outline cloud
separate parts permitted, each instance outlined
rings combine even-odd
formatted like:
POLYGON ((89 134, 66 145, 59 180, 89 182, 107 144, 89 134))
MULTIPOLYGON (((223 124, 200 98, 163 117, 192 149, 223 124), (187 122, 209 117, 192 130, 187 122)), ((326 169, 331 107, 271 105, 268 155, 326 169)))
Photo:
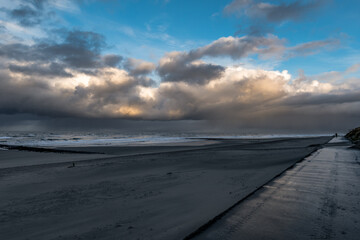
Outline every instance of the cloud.
POLYGON ((354 64, 347 69, 346 72, 347 73, 354 73, 360 71, 360 63, 355 63, 357 64, 354 64))
POLYGON ((176 66, 168 64, 164 65, 159 68, 159 74, 162 78, 162 81, 167 82, 177 82, 181 81, 188 82, 195 84, 203 84, 207 83, 213 79, 220 77, 224 71, 224 67, 218 65, 201 63, 197 64, 191 63, 186 65, 180 66, 176 66))
POLYGON ((223 66, 206 63, 200 60, 205 57, 230 57, 233 59, 240 59, 255 54, 259 54, 265 57, 277 53, 284 51, 283 41, 274 36, 264 37, 233 37, 223 37, 205 46, 186 52, 175 52, 167 53, 159 62, 157 69, 157 71, 164 82, 176 82, 181 81, 199 84, 205 84, 214 79, 221 77, 225 69, 223 66))
POLYGON ((131 37, 135 37, 136 35, 134 30, 132 30, 134 29, 128 26, 126 26, 122 25, 124 26, 119 26, 118 29, 120 32, 126 35, 131 37))
POLYGON ((12 18, 17 19, 20 24, 24 26, 32 26, 40 23, 41 21, 41 15, 39 12, 32 8, 28 6, 24 6, 24 5, 16 9, 12 10, 9 14, 12 18))
POLYGON ((11 18, 16 20, 17 22, 23 26, 29 27, 34 26, 39 24, 43 21, 45 16, 49 13, 46 11, 44 6, 47 4, 47 0, 30 0, 28 1, 21 1, 22 3, 17 7, 13 9, 5 9, 5 11, 11 18))
POLYGON ((207 57, 229 57, 235 60, 241 59, 246 57, 255 56, 262 59, 286 59, 301 56, 305 56, 315 54, 324 48, 331 49, 340 43, 336 40, 326 40, 314 41, 288 47, 284 39, 280 39, 274 35, 270 34, 265 36, 222 37, 205 46, 185 52, 175 52, 167 53, 164 57, 160 59, 159 64, 157 68, 157 72, 164 82, 176 82, 180 81, 201 84, 205 84, 214 79, 221 77, 225 69, 223 66, 207 63, 201 60, 207 57))
POLYGON ((288 58, 298 56, 309 55, 314 54, 318 51, 324 48, 333 48, 339 44, 339 41, 334 39, 329 39, 309 42, 287 47, 285 39, 280 39, 274 35, 270 34, 266 36, 263 36, 223 37, 216 40, 205 46, 194 49, 188 52, 175 52, 168 54, 166 54, 164 58, 159 61, 161 65, 167 63, 174 62, 181 65, 206 57, 230 57, 235 60, 255 55, 265 59, 274 57, 279 58, 283 57, 288 58))
POLYGON ((225 6, 223 11, 227 14, 231 14, 236 13, 241 14, 243 14, 238 12, 242 11, 246 11, 244 10, 250 6, 250 5, 254 4, 254 1, 252 0, 233 0, 232 2, 225 6))
POLYGON ((205 84, 195 87, 191 84, 185 82, 163 83, 159 86, 160 97, 159 101, 165 108, 169 118, 208 119, 218 120, 219 119, 239 119, 242 115, 256 110, 257 107, 261 108, 265 105, 277 99, 281 99, 285 94, 284 84, 289 76, 286 72, 270 72, 253 70, 249 70, 242 68, 230 67, 225 69, 221 77, 212 80, 205 84))
POLYGON ((287 100, 286 104, 292 106, 310 106, 308 105, 314 106, 329 105, 334 104, 336 105, 350 103, 360 103, 360 91, 358 90, 354 92, 348 91, 347 95, 345 90, 342 94, 339 94, 332 93, 326 94, 320 94, 302 93, 291 97, 287 100))
POLYGON ((167 120, 186 121, 192 120, 216 122, 224 125, 244 127, 301 127, 304 121, 319 121, 331 115, 337 122, 340 114, 359 116, 356 112, 351 115, 350 110, 360 106, 360 101, 357 95, 360 91, 352 74, 358 70, 357 64, 342 72, 333 72, 317 76, 301 76, 296 80, 286 71, 270 71, 208 63, 206 58, 227 57, 236 60, 254 56, 258 58, 285 58, 316 53, 320 48, 329 48, 335 45, 337 41, 329 40, 315 41, 288 47, 285 40, 270 34, 265 36, 226 37, 220 38, 204 46, 188 51, 166 53, 157 64, 134 58, 125 58, 116 54, 102 54, 107 48, 105 37, 94 32, 76 30, 72 31, 57 31, 53 39, 38 39, 33 44, 15 43, 0 43, 0 114, 35 114, 41 116, 56 118, 60 117, 81 118, 156 120, 163 121, 167 120), (330 76, 334 78, 334 82, 325 82, 324 79, 330 76), (156 83, 152 78, 155 74, 160 81, 156 83), (320 106, 322 111, 316 111, 320 106))
POLYGON ((282 22, 288 20, 298 20, 303 17, 310 12, 322 6, 326 2, 323 0, 301 1, 295 1, 288 3, 283 3, 273 4, 265 2, 253 0, 233 0, 230 4, 226 5, 224 9, 224 13, 229 14, 246 15, 251 18, 263 18, 268 21, 275 22, 282 22))
POLYGON ((281 23, 287 21, 297 21, 301 20, 321 7, 325 5, 326 1, 324 0, 298 1, 299 0, 288 3, 289 2, 284 2, 270 3, 261 1, 253 0, 234 0, 224 7, 223 11, 226 15, 230 15, 235 14, 236 16, 250 20, 249 24, 248 29, 241 29, 237 32, 247 31, 246 32, 251 35, 261 35, 265 33, 271 32, 273 29, 272 23, 281 23))
POLYGON ((215 78, 220 77, 224 69, 222 66, 204 63, 200 61, 196 62, 197 58, 191 56, 191 53, 172 52, 167 54, 160 61, 157 71, 163 82, 177 82, 181 81, 186 82, 199 84, 203 84, 215 78))
POLYGON ((19 24, 9 21, 0 20, 0 24, 2 27, 0 33, 1 39, 1 43, 25 43, 29 44, 34 43, 37 39, 42 38, 46 36, 45 32, 42 29, 33 27, 31 28, 19 25, 19 24))
POLYGON ((116 67, 120 64, 119 63, 123 60, 123 57, 118 55, 113 54, 109 54, 104 56, 103 57, 103 61, 105 66, 116 67))
MULTIPOLYGON (((328 126, 325 120, 326 116, 340 122, 340 115, 359 117, 355 110, 360 104, 360 89, 346 83, 346 79, 340 84, 323 83, 305 76, 298 80, 293 78, 285 71, 268 71, 256 69, 250 69, 234 67, 223 67, 222 74, 213 76, 207 81, 202 83, 187 81, 164 81, 155 86, 150 78, 136 76, 125 70, 112 67, 98 69, 96 75, 88 75, 74 70, 70 73, 74 76, 70 78, 58 76, 50 81, 44 76, 19 72, 13 73, 9 70, 1 70, 0 106, 1 114, 28 113, 55 117, 60 116, 88 118, 110 118, 156 120, 203 120, 216 122, 231 126, 277 128, 285 127, 293 128, 300 127, 306 122, 315 121, 314 125, 324 120, 324 126, 328 126)), ((339 74, 345 77, 346 71, 339 74)))
POLYGON ((101 50, 105 45, 105 38, 101 35, 93 32, 75 31, 71 31, 67 33, 63 43, 50 45, 48 44, 39 44, 38 47, 48 56, 52 58, 57 58, 72 66, 80 68, 94 68, 99 64, 97 60, 99 56, 101 50))
POLYGON ((264 55, 269 54, 276 52, 282 51, 284 40, 282 40, 273 35, 268 35, 270 36, 262 37, 247 36, 241 37, 223 37, 217 40, 206 46, 197 49, 190 52, 189 55, 195 58, 200 58, 206 56, 216 57, 221 56, 229 56, 235 59, 239 59, 248 56, 252 54, 260 54, 264 55))
POLYGON ((131 75, 135 75, 136 76, 141 75, 145 75, 150 74, 154 69, 155 71, 156 65, 153 63, 149 62, 138 59, 131 58, 127 58, 124 64, 125 69, 128 70, 131 75))
POLYGON ((194 61, 200 59, 204 57, 222 57, 227 56, 233 59, 238 59, 246 57, 253 54, 258 54, 265 55, 270 54, 274 52, 280 52, 284 50, 284 45, 285 41, 280 39, 273 35, 269 35, 265 37, 243 36, 245 37, 232 37, 232 36, 220 38, 205 46, 194 49, 188 52, 174 52, 165 56, 160 62, 164 62, 175 61, 182 64, 194 61))
POLYGON ((24 27, 34 27, 44 22, 48 22, 51 19, 56 15, 54 9, 58 10, 70 12, 79 12, 78 6, 74 3, 68 0, 19 0, 19 1, 14 8, 2 8, 1 11, 5 12, 8 16, 10 18, 14 20, 24 27))
POLYGON ((326 2, 322 0, 309 1, 311 2, 297 1, 287 4, 285 3, 277 5, 273 5, 264 3, 257 4, 253 10, 255 16, 264 16, 268 20, 274 22, 280 22, 288 20, 298 20, 300 19, 311 11, 313 11, 317 8, 323 5, 326 2))
POLYGON ((10 64, 8 69, 12 72, 17 73, 21 73, 24 75, 48 77, 54 76, 65 77, 73 77, 73 75, 65 70, 63 65, 55 63, 50 63, 52 64, 42 65, 35 64, 25 65, 24 66, 20 65, 10 64))
POLYGON ((57 62, 64 67, 72 68, 87 69, 92 70, 101 67, 110 63, 114 64, 116 60, 120 61, 120 59, 113 56, 105 56, 101 59, 101 50, 106 46, 105 39, 102 35, 93 32, 83 31, 69 31, 62 34, 61 42, 41 41, 32 45, 21 44, 21 43, 0 44, 0 56, 9 60, 15 60, 19 62, 37 62, 37 64, 48 64, 53 62, 57 62))
POLYGON ((132 77, 123 70, 112 68, 105 68, 98 72, 97 76, 88 76, 82 73, 73 73, 73 78, 66 78, 58 76, 50 80, 46 76, 28 75, 18 72, 15 74, 2 70, 1 87, 0 108, 2 113, 30 113, 48 116, 52 116, 93 117, 132 116, 138 112, 133 105, 142 105, 142 99, 139 95, 140 87, 147 87, 152 84, 151 79, 138 78, 132 77))
POLYGON ((75 2, 71 0, 51 0, 53 1, 49 1, 48 3, 55 8, 60 10, 72 13, 78 13, 80 12, 80 8, 77 5, 78 2, 81 2, 79 1, 77 1, 75 2))
POLYGON ((331 50, 332 49, 339 45, 340 45, 340 41, 335 39, 326 39, 328 40, 324 40, 314 41, 310 42, 297 45, 298 46, 290 47, 288 50, 289 57, 296 56, 302 56, 311 55, 317 52, 322 49, 326 48, 331 50))

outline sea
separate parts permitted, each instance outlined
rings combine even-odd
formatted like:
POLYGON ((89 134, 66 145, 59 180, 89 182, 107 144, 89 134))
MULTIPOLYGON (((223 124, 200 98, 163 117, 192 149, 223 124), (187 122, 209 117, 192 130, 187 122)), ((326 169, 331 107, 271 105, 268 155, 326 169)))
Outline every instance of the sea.
POLYGON ((29 146, 36 147, 63 147, 102 146, 115 146, 138 145, 160 144, 169 143, 182 143, 196 141, 200 139, 218 138, 219 139, 254 139, 277 138, 288 138, 313 137, 330 135, 332 134, 227 134, 185 133, 141 133, 133 134, 115 133, 111 132, 107 133, 101 132, 0 132, 0 150, 6 150, 1 145, 29 146))

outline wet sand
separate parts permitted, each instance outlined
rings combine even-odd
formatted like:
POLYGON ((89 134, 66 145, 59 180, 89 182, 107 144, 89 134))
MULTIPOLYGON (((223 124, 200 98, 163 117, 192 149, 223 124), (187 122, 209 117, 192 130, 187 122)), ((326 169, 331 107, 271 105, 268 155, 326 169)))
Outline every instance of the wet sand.
POLYGON ((193 239, 280 239, 359 239, 360 233, 360 191, 359 187, 360 179, 360 151, 348 148, 352 145, 346 140, 341 138, 336 138, 324 147, 313 154, 279 177, 267 184, 253 195, 245 200, 193 239))
POLYGON ((33 152, 10 150, 0 152, 0 236, 5 239, 182 239, 205 223, 249 194, 330 140, 329 136, 313 138, 272 139, 250 140, 227 140, 213 142, 209 145, 204 144, 167 146, 93 147, 81 148, 84 152, 102 152, 102 154, 88 154, 33 152), (76 167, 71 167, 74 161, 76 167))

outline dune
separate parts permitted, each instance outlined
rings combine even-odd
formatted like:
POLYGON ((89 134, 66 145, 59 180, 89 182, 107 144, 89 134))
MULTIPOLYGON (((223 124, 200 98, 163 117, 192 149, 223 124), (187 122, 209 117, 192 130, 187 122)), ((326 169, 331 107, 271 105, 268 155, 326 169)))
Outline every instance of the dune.
POLYGON ((360 150, 360 127, 353 129, 346 134, 345 137, 351 141, 355 144, 354 148, 359 148, 360 150))

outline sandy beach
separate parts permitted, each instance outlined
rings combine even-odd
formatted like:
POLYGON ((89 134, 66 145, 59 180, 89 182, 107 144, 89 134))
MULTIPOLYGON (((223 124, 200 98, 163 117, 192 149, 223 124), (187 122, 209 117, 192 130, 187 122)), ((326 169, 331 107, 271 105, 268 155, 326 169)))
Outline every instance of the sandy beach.
POLYGON ((310 138, 244 139, 211 140, 208 144, 202 143, 153 146, 98 147, 62 148, 63 153, 10 150, 0 151, 0 235, 2 239, 170 239, 182 239, 219 214, 267 182, 329 141, 332 137, 314 137, 310 138), (65 153, 69 150, 84 153, 65 153))

